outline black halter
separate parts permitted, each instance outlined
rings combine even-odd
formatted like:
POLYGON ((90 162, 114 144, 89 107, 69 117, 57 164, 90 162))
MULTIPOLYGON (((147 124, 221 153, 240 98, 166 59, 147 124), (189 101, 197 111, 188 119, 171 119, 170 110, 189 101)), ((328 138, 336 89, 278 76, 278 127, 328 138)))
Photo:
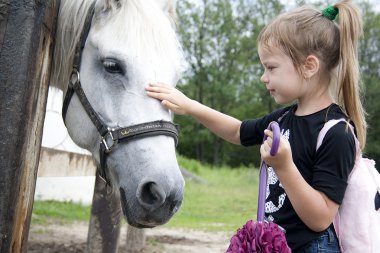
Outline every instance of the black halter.
POLYGON ((112 151, 116 144, 129 141, 135 139, 152 136, 165 135, 173 137, 177 146, 178 141, 178 125, 173 124, 172 122, 159 120, 159 121, 148 122, 127 127, 113 128, 108 127, 101 119, 98 114, 93 108, 87 98, 81 86, 79 68, 80 67, 82 51, 85 45, 86 40, 91 26, 91 22, 94 14, 94 6, 92 6, 86 18, 84 28, 79 42, 77 46, 73 62, 73 70, 69 82, 63 105, 62 114, 64 122, 65 122, 67 110, 74 92, 78 97, 87 114, 97 129, 101 137, 99 152, 100 154, 100 167, 98 167, 100 176, 109 184, 111 184, 106 174, 106 162, 107 154, 112 151))

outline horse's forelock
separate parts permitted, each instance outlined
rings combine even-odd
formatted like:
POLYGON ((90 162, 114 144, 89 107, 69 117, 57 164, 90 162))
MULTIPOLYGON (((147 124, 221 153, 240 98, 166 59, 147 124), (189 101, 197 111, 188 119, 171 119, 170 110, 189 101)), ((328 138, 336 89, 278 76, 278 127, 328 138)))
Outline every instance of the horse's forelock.
MULTIPOLYGON (((182 51, 178 52, 175 48, 180 46, 175 33, 174 28, 170 29, 166 26, 159 27, 165 21, 162 14, 174 25, 175 15, 175 0, 84 0, 80 1, 74 0, 61 0, 60 10, 58 20, 55 49, 53 62, 52 79, 51 84, 65 92, 72 69, 72 63, 76 46, 80 38, 84 25, 87 14, 92 4, 96 1, 95 8, 95 23, 107 22, 107 17, 113 17, 118 14, 121 18, 115 20, 114 24, 109 29, 115 29, 115 33, 120 35, 119 31, 129 31, 129 29, 125 29, 125 20, 128 19, 129 28, 137 30, 137 25, 140 29, 140 39, 142 40, 146 33, 152 33, 158 36, 162 46, 171 45, 171 48, 162 48, 162 51, 171 51, 173 58, 180 58, 181 62, 183 56, 177 57, 178 53, 182 54, 182 51), (162 22, 157 22, 157 13, 152 13, 154 10, 163 12, 161 14, 162 22), (166 31, 166 34, 161 34, 161 31, 166 31), (141 28, 145 28, 143 32, 141 28)), ((136 44, 144 46, 144 41, 141 41, 136 44)), ((154 43, 151 41, 145 41, 145 43, 154 43)))
MULTIPOLYGON (((128 43, 128 47, 135 49, 140 59, 152 59, 151 55, 159 55, 161 59, 170 59, 171 64, 178 70, 178 75, 182 72, 186 66, 182 49, 175 30, 175 0, 108 0, 109 6, 99 5, 95 12, 96 19, 93 25, 96 31, 102 30, 101 27, 105 28, 112 38, 116 48, 116 44, 120 41, 128 43), (101 12, 105 7, 107 12, 101 12)), ((94 41, 98 44, 100 50, 102 49, 100 40, 105 38, 100 32, 94 41)))
MULTIPOLYGON (((163 12, 167 14, 168 18, 172 21, 175 22, 176 16, 176 0, 155 0, 151 1, 154 2, 160 7, 163 12)), ((96 7, 97 9, 102 11, 103 12, 108 12, 119 8, 123 5, 127 4, 127 2, 132 0, 103 0, 101 1, 97 1, 97 5, 96 7)), ((141 2, 150 2, 145 0, 144 0, 141 2)), ((146 4, 150 4, 152 3, 148 3, 146 4)))
MULTIPOLYGON (((103 5, 98 5, 95 11, 95 20, 93 26, 98 33, 93 38, 95 43, 100 51, 102 51, 102 41, 104 37, 102 33, 102 28, 106 28, 108 36, 113 38, 112 43, 115 43, 116 49, 118 42, 127 43, 129 48, 133 48, 140 59, 153 59, 152 55, 157 55, 159 59, 168 59, 180 75, 186 66, 182 49, 175 30, 175 0, 110 0, 105 2, 103 0, 103 5)), ((154 64, 158 65, 161 63, 157 62, 154 64)))

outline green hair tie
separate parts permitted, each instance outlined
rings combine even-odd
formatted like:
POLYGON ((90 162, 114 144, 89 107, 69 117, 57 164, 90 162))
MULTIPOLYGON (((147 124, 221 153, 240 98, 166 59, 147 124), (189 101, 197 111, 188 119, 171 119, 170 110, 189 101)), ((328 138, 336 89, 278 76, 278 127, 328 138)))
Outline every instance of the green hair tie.
POLYGON ((340 11, 336 8, 332 6, 328 6, 328 7, 322 10, 322 14, 326 17, 332 21, 334 21, 339 12, 340 11))

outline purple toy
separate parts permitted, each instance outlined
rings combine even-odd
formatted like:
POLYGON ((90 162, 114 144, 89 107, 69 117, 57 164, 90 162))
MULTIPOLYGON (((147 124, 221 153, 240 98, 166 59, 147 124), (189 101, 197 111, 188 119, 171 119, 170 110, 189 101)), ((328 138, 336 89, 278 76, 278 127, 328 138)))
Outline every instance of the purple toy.
MULTIPOLYGON (((259 195, 258 199, 257 222, 250 220, 240 229, 238 229, 236 234, 231 239, 229 247, 226 252, 227 253, 290 253, 291 249, 288 247, 284 233, 279 227, 279 226, 273 223, 265 221, 265 213, 264 209, 265 205, 267 174, 267 166, 264 161, 261 161, 259 181, 259 195)), ((280 142, 280 129, 277 122, 271 122, 267 128, 273 131, 273 143, 270 152, 272 156, 276 155, 280 142)), ((266 141, 266 135, 263 140, 266 141)))

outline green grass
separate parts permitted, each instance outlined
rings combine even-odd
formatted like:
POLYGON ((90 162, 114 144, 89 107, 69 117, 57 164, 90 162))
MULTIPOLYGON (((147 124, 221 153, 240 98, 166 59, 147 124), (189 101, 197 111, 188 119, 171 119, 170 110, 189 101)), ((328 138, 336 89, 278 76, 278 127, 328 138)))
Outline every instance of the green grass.
MULTIPOLYGON (((219 168, 214 168, 198 165, 197 174, 208 182, 207 184, 201 184, 190 181, 186 181, 185 196, 181 209, 171 220, 166 226, 208 230, 215 231, 229 231, 234 230, 242 226, 247 220, 256 218, 257 195, 258 175, 258 170, 243 168, 233 169, 225 167, 219 168)), ((178 162, 182 165, 181 158, 178 162)))
MULTIPOLYGON (((185 197, 181 208, 175 216, 165 226, 169 227, 198 229, 212 231, 234 231, 243 225, 247 220, 256 218, 258 171, 253 169, 243 168, 235 168, 221 167, 215 168, 203 165, 194 160, 179 157, 179 164, 200 177, 206 181, 206 185, 187 180, 185 190, 185 197)), ((50 220, 57 220, 60 222, 89 221, 90 211, 90 207, 68 202, 40 201, 35 201, 33 210, 32 223, 43 223, 50 220)))
POLYGON ((51 222, 52 219, 56 222, 65 223, 77 221, 89 221, 91 207, 80 204, 69 202, 47 201, 35 201, 33 207, 32 219, 32 223, 41 224, 45 224, 51 222))

